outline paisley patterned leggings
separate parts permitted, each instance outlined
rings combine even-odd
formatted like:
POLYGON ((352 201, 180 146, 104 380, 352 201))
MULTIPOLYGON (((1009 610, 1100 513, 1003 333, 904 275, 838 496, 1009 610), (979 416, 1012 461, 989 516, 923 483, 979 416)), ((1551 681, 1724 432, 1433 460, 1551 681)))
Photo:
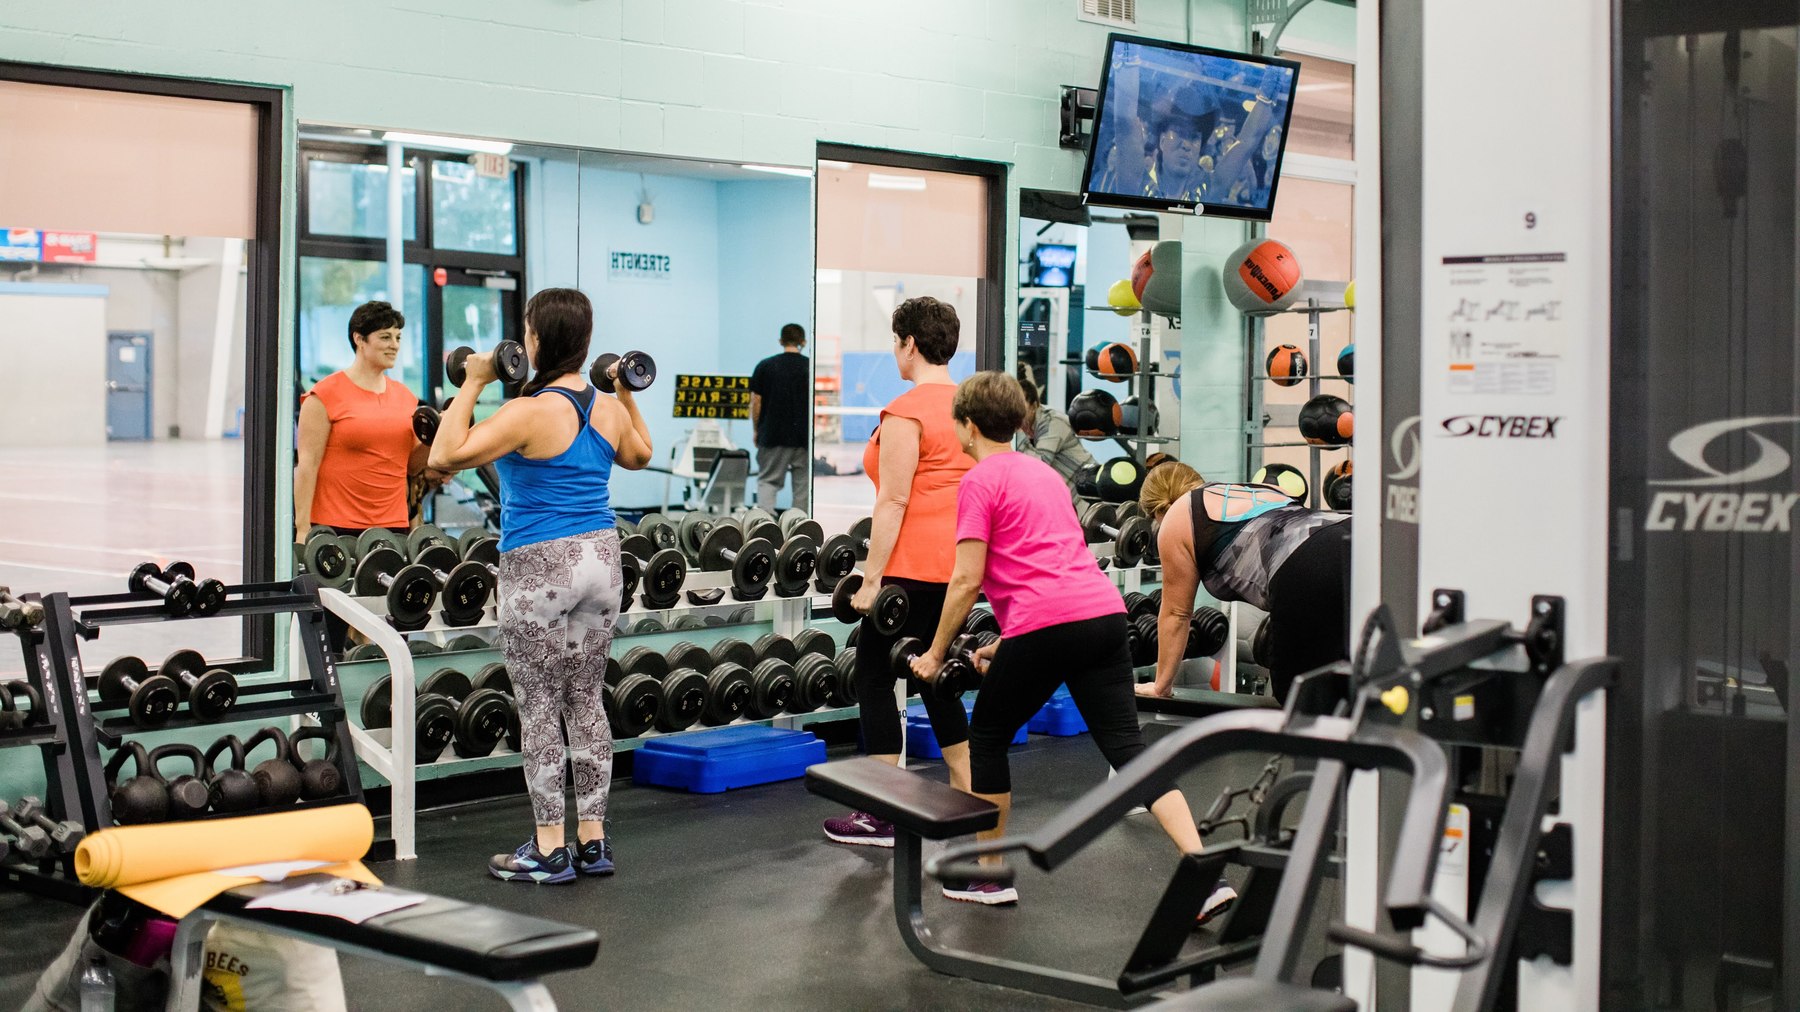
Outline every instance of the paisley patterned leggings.
POLYGON ((607 660, 621 603, 622 579, 617 531, 608 529, 519 547, 501 554, 498 609, 502 652, 512 682, 521 723, 524 772, 538 826, 563 825, 565 802, 564 763, 565 735, 574 778, 579 820, 601 821, 605 816, 613 761, 612 740, 602 695, 607 660))

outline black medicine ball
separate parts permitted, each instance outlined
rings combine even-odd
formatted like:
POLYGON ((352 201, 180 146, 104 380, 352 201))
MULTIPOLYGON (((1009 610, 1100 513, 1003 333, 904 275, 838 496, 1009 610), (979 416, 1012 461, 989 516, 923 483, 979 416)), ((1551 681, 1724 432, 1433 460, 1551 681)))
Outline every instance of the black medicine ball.
POLYGON ((1354 433, 1353 412, 1350 404, 1342 398, 1328 394, 1322 394, 1309 400, 1302 406, 1298 418, 1298 428, 1303 439, 1312 444, 1337 446, 1351 442, 1354 433))
POLYGON ((1130 379, 1137 372, 1137 354, 1128 344, 1114 342, 1088 349, 1085 356, 1085 363, 1089 372, 1099 378, 1114 382, 1122 382, 1130 379))
POLYGON ((1121 420, 1121 409, 1118 401, 1111 394, 1101 390, 1087 390, 1077 395, 1069 404, 1068 415, 1072 427, 1077 434, 1085 436, 1108 436, 1117 433, 1121 420))
POLYGON ((1271 486, 1280 489, 1297 503, 1305 504, 1309 486, 1305 474, 1293 466, 1282 463, 1270 463, 1257 470, 1250 480, 1252 484, 1271 486))
POLYGON ((1121 457, 1101 464, 1097 481, 1100 497, 1104 502, 1121 503, 1136 500, 1141 490, 1145 472, 1143 466, 1130 457, 1121 457))
POLYGON ((1119 414, 1119 427, 1121 432, 1128 435, 1153 435, 1157 433, 1160 419, 1158 409, 1153 402, 1148 405, 1147 418, 1143 419, 1144 425, 1140 431, 1140 398, 1134 394, 1121 403, 1119 414))
POLYGON ((1353 380, 1354 372, 1355 344, 1349 344, 1337 355, 1337 367, 1340 375, 1353 380))
POLYGON ((1347 511, 1351 509, 1352 493, 1352 463, 1346 460, 1331 468, 1323 478, 1324 504, 1330 509, 1336 511, 1347 511))

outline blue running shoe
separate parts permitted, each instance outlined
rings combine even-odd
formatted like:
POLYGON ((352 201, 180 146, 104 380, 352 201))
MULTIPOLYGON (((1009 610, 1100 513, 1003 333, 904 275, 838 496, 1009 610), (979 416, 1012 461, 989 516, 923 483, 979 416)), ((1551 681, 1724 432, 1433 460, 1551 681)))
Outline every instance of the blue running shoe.
POLYGON ((497 855, 490 859, 489 870, 491 875, 505 881, 516 881, 534 884, 560 884, 574 881, 578 875, 568 847, 557 847, 547 856, 538 849, 534 839, 530 839, 510 854, 497 855))
POLYGON ((612 875, 615 871, 613 851, 609 843, 604 838, 580 844, 575 857, 575 865, 581 873, 586 875, 605 876, 612 875))

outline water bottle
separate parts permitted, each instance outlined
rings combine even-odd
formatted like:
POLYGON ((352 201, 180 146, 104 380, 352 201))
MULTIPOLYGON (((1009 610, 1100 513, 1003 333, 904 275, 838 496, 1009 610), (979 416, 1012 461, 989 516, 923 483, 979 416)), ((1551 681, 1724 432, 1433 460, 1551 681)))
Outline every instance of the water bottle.
POLYGON ((80 1006, 81 1012, 113 1012, 115 1001, 115 982, 112 974, 103 962, 94 961, 83 971, 79 984, 80 1006))

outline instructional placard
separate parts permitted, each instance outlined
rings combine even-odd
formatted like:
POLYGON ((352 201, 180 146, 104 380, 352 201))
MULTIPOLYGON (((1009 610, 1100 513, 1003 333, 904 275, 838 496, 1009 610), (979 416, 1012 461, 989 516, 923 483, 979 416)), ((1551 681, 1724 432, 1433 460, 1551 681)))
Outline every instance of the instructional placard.
POLYGON ((673 418, 750 419, 750 377, 732 375, 677 374, 675 387, 673 418))
POLYGON ((1448 389, 1451 393, 1507 394, 1553 394, 1557 387, 1558 364, 1564 356, 1567 331, 1563 321, 1566 292, 1567 257, 1563 252, 1448 256, 1443 258, 1444 283, 1452 300, 1446 322, 1448 389))

